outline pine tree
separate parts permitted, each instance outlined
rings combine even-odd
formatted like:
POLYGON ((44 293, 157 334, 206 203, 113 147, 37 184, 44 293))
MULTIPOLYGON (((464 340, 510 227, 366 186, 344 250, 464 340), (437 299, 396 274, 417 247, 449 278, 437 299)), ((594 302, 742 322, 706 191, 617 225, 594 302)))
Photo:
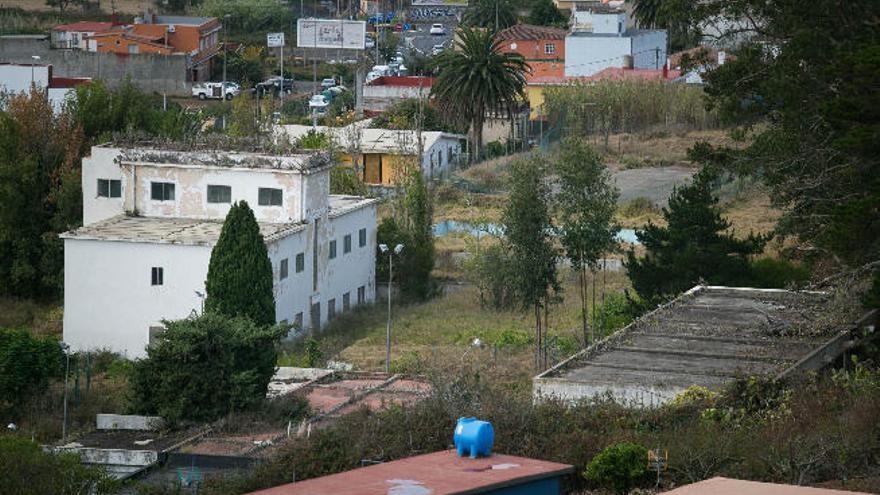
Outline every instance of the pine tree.
POLYGON ((246 316, 259 325, 273 325, 275 321, 275 304, 273 292, 272 269, 265 244, 253 212, 244 200, 232 205, 227 216, 218 240, 212 251, 206 284, 207 297, 205 301, 205 309, 232 317, 237 316, 246 316))
POLYGON ((760 236, 749 235, 746 239, 736 239, 732 233, 725 233, 731 224, 720 216, 717 204, 719 199, 712 194, 712 183, 717 178, 710 168, 704 168, 695 176, 692 184, 675 190, 669 200, 669 206, 661 211, 668 226, 662 227, 649 223, 643 230, 637 231, 637 237, 646 250, 645 256, 639 259, 633 250, 628 251, 625 266, 634 288, 646 303, 653 305, 692 287, 702 280, 713 285, 735 285, 748 284, 750 277, 750 268, 748 256, 761 252, 767 239, 760 236))

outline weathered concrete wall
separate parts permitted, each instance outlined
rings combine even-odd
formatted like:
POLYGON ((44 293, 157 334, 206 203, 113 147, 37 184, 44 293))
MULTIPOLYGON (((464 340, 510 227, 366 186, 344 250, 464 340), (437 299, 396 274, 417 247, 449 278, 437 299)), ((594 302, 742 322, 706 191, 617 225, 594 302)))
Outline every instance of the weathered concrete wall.
POLYGON ((96 428, 100 430, 155 430, 162 427, 163 421, 161 417, 153 416, 127 415, 111 414, 96 414, 96 428))
POLYGON ((186 82, 187 72, 185 56, 180 55, 164 56, 148 54, 122 55, 74 50, 50 50, 48 39, 37 39, 30 37, 0 36, 0 62, 32 63, 34 55, 41 57, 40 62, 52 64, 54 77, 88 77, 102 80, 111 86, 117 85, 129 75, 134 84, 144 91, 166 93, 170 95, 189 96, 191 85, 186 82))
POLYGON ((82 463, 103 466, 109 474, 118 479, 124 479, 158 462, 158 452, 147 450, 107 449, 80 447, 57 447, 48 449, 54 453, 71 453, 79 455, 82 463))

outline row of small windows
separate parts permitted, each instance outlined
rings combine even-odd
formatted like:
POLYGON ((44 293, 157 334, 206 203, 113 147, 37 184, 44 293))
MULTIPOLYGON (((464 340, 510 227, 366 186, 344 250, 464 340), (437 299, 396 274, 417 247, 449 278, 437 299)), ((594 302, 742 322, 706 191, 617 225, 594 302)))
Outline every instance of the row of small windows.
MULTIPOLYGON (((280 261, 279 276, 280 280, 286 279, 289 274, 289 262, 286 257, 280 261)), ((346 234, 343 239, 343 254, 347 254, 351 252, 352 248, 352 234, 346 234)), ((300 273, 304 271, 304 253, 298 253, 295 259, 295 272, 300 273)), ((335 259, 337 256, 337 241, 332 239, 329 243, 329 259, 335 259)), ((366 228, 361 228, 358 233, 359 237, 359 247, 365 247, 367 236, 366 228)))
MULTIPOLYGON (((232 202, 232 186, 218 185, 207 185, 207 203, 228 204, 232 202)), ((175 184, 164 182, 151 182, 151 199, 158 201, 175 201, 175 184)), ((107 179, 97 179, 97 197, 121 198, 121 180, 107 179)), ((263 206, 283 206, 283 193, 281 189, 269 188, 258 188, 258 205, 263 206)))

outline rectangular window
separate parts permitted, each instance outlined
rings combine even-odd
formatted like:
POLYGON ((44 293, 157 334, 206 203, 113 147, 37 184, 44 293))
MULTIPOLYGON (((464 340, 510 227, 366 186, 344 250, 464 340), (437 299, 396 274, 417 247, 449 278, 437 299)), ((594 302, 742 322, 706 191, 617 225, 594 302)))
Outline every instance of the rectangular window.
POLYGON ((347 292, 343 295, 342 306, 342 313, 347 312, 350 308, 350 294, 351 293, 347 292))
POLYGON ((337 245, 336 240, 332 240, 329 244, 329 259, 335 259, 337 254, 337 245))
POLYGON ((300 312, 295 315, 294 321, 294 325, 299 329, 303 329, 303 314, 304 313, 300 312))
POLYGON ((164 285, 164 271, 163 267, 152 267, 151 274, 151 285, 155 286, 159 286, 164 285))
POLYGON ((343 251, 344 254, 350 253, 352 248, 352 236, 349 234, 344 236, 343 251))
POLYGON ((335 316, 336 315, 336 311, 335 298, 334 299, 330 299, 328 302, 328 321, 332 320, 335 316))
POLYGON ((357 302, 360 306, 361 305, 365 303, 365 286, 360 286, 357 290, 357 302))
POLYGON ((304 253, 300 253, 296 255, 295 262, 295 269, 296 273, 300 273, 304 271, 304 253))
POLYGON ((264 188, 259 188, 258 193, 258 204, 261 206, 282 206, 282 189, 264 188))
POLYGON ((549 43, 548 43, 544 45, 544 50, 545 54, 550 55, 555 54, 555 44, 549 43))
POLYGON ((121 198, 121 180, 103 179, 97 179, 98 193, 98 197, 115 198, 121 198))
POLYGON ((366 228, 363 228, 359 230, 359 247, 363 247, 366 246, 367 240, 367 233, 366 228))
POLYGON ((173 201, 175 198, 175 184, 162 182, 151 182, 151 199, 158 201, 173 201))
POLYGON ((231 186, 217 185, 207 185, 207 197, 208 203, 231 203, 231 186))
POLYGON ((280 264, 279 277, 280 280, 286 279, 288 276, 288 259, 286 258, 281 260, 280 264))

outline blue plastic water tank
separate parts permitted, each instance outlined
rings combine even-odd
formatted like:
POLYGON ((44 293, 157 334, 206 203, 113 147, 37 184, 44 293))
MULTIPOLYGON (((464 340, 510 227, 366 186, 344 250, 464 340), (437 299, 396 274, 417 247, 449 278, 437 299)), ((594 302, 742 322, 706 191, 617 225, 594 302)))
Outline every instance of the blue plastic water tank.
POLYGON ((494 443, 494 431, 492 425, 488 422, 472 418, 463 418, 458 420, 454 433, 454 444, 456 448, 458 456, 463 457, 466 453, 472 458, 491 455, 491 451, 494 443))

